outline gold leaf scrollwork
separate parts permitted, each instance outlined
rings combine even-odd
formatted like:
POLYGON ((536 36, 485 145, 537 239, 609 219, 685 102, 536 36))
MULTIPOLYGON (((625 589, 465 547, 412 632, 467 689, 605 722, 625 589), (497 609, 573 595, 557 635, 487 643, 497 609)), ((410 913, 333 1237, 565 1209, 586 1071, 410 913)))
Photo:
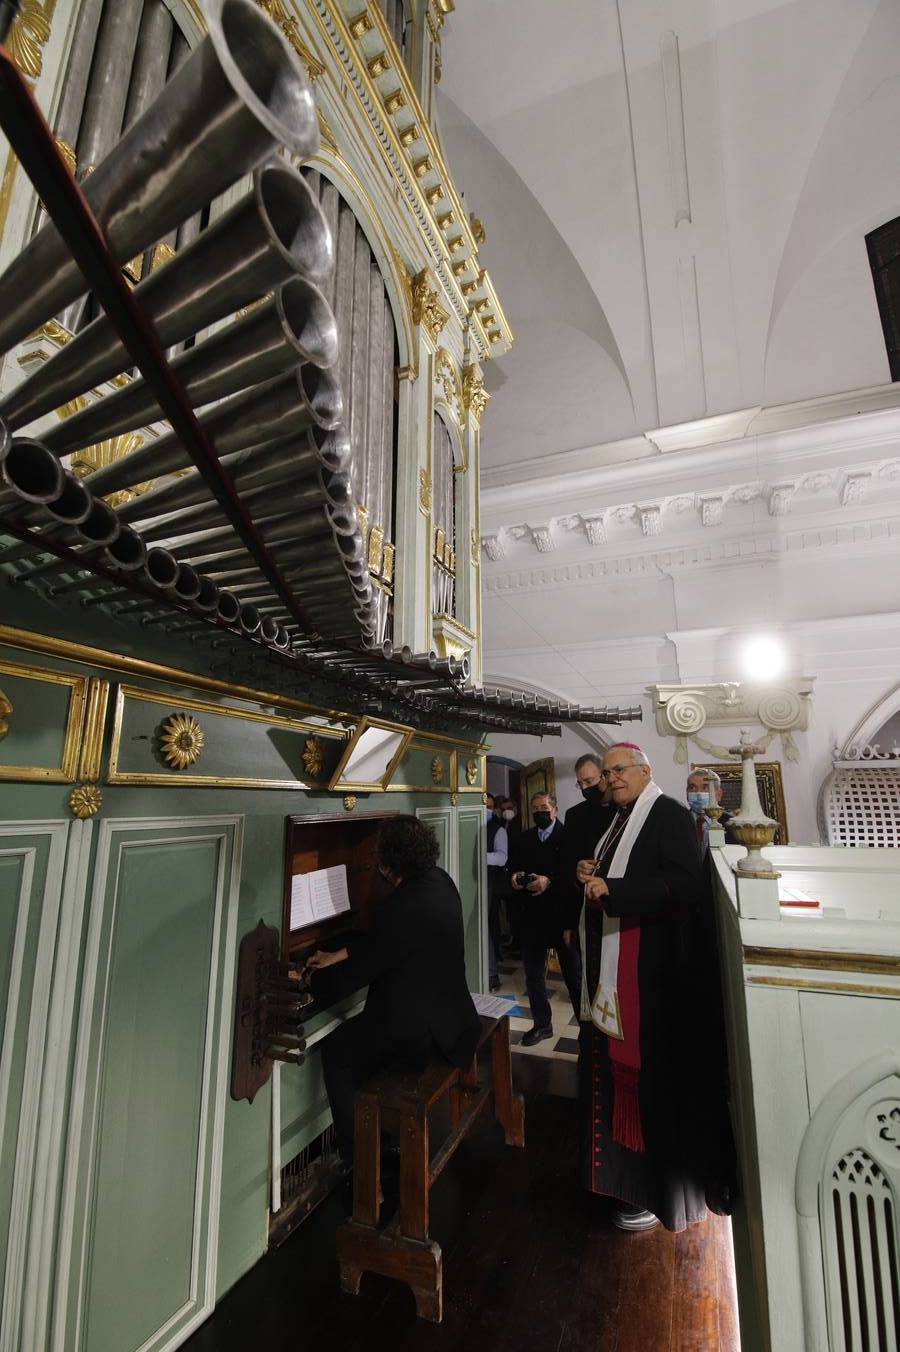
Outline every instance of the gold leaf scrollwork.
POLYGON ((8 720, 13 711, 13 707, 11 703, 4 693, 0 690, 0 739, 6 736, 9 730, 9 724, 8 720))
POLYGON ((45 338, 56 346, 60 347, 71 341, 73 335, 55 320, 47 320, 36 332, 33 336, 45 338))
POLYGON ((437 354, 435 368, 435 378, 440 386, 447 404, 452 411, 457 422, 461 421, 462 415, 462 394, 459 379, 455 365, 449 353, 441 347, 437 354))
POLYGON ((353 794, 344 795, 343 802, 343 806, 346 812, 352 812, 355 808, 357 804, 357 797, 353 794))
POLYGON ((430 513, 432 504, 432 483, 430 474, 426 468, 421 468, 419 472, 419 506, 421 511, 426 514, 430 513))
POLYGON ((73 789, 68 800, 70 809, 75 817, 83 820, 95 816, 102 806, 102 793, 96 784, 80 784, 73 789))
POLYGON ((75 175, 77 168, 77 156, 73 147, 68 143, 61 139, 56 139, 55 144, 71 173, 75 175))
POLYGON ((434 342, 448 320, 448 313, 437 304, 437 291, 428 285, 428 269, 422 269, 412 280, 413 321, 415 325, 423 325, 429 333, 434 342))
POLYGON ((484 388, 482 371, 477 362, 464 367, 462 387, 462 399, 464 408, 468 409, 476 419, 480 421, 490 396, 484 388))
POLYGON ((470 532, 471 562, 477 566, 480 564, 480 541, 478 533, 476 529, 472 528, 470 532))
POLYGON ((431 766, 431 776, 433 784, 442 784, 444 776, 444 765, 443 760, 440 756, 436 756, 432 759, 431 766))
POLYGON ((259 7, 270 16, 281 29, 305 66, 311 82, 316 81, 325 71, 325 67, 301 41, 295 18, 291 16, 282 0, 256 0, 259 7))
MULTIPOLYGON (((127 433, 104 441, 80 451, 72 458, 71 469, 79 477, 84 477, 97 469, 119 460, 129 453, 138 449, 143 445, 143 438, 135 433, 127 433)), ((114 507, 138 497, 154 484, 155 478, 109 495, 107 501, 114 507)))
POLYGON ((33 80, 38 78, 42 71, 42 51, 50 35, 50 21, 47 0, 24 0, 17 19, 13 24, 8 40, 9 51, 25 76, 33 80))
POLYGON ((159 741, 161 754, 172 769, 181 770, 193 764, 198 760, 204 745, 205 736, 197 720, 191 715, 184 713, 170 715, 162 724, 159 741))
POLYGON ((382 569, 385 532, 383 527, 377 524, 372 527, 368 541, 367 560, 369 569, 372 573, 380 574, 382 569))
POLYGON ((474 786, 477 780, 478 774, 478 762, 474 757, 467 760, 465 768, 466 781, 469 786, 474 786))
POLYGON ((302 758, 305 771, 308 776, 314 779, 320 777, 323 767, 323 757, 321 745, 319 739, 315 737, 310 737, 305 740, 302 758))

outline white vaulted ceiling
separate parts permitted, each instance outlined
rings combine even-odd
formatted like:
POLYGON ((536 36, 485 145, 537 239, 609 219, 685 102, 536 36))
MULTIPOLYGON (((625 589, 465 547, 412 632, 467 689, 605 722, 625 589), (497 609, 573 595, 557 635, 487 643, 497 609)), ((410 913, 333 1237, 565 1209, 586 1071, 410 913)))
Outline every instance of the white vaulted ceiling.
POLYGON ((517 337, 516 346, 486 373, 493 398, 482 441, 485 466, 493 469, 731 410, 784 403, 890 380, 863 236, 900 209, 900 80, 900 7, 892 0, 718 0, 459 0, 445 27, 438 105, 441 134, 457 183, 488 232, 482 254, 517 337))
POLYGON ((438 91, 439 130, 456 185, 487 231, 481 253, 516 337, 511 351, 485 366, 491 399, 483 418, 481 519, 485 670, 589 702, 640 695, 646 681, 679 677, 668 635, 709 626, 796 623, 802 618, 890 610, 900 511, 900 399, 890 375, 865 245, 865 233, 900 214, 900 4, 889 0, 457 0, 443 27, 443 76, 438 91))

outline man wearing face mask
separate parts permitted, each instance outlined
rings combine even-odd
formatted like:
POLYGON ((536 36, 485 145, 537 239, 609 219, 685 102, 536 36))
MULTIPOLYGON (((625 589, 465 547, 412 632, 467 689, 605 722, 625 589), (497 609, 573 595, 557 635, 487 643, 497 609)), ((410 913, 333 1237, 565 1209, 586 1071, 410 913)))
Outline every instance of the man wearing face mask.
POLYGON ((559 944, 554 884, 559 874, 564 829, 557 816, 557 801, 554 795, 537 793, 530 799, 534 828, 522 833, 511 854, 511 884, 521 900, 519 911, 522 955, 526 979, 526 988, 534 1026, 522 1038, 523 1045, 531 1046, 553 1036, 551 1010, 546 985, 546 969, 548 948, 559 948, 560 966, 569 990, 580 988, 580 964, 575 971, 576 949, 565 949, 559 944))
MULTIPOLYGON (((688 804, 696 820, 695 828, 702 858, 707 854, 710 819, 705 814, 705 809, 711 805, 720 806, 722 795, 721 778, 714 770, 693 770, 687 779, 686 792, 688 804)), ((729 840, 727 828, 734 814, 722 809, 717 822, 726 832, 726 840, 729 840)))
POLYGON ((341 1024, 322 1044, 322 1064, 339 1152, 347 1165, 353 1162, 353 1102, 356 1089, 377 1070, 387 1066, 418 1071, 437 1053, 462 1069, 472 1061, 481 1025, 467 985, 464 961, 464 930, 460 896, 450 876, 436 865, 439 847, 431 826, 413 816, 396 816, 381 826, 377 869, 390 890, 374 907, 369 930, 354 932, 337 951, 316 951, 306 961, 312 991, 319 1003, 327 1005, 367 985, 368 993, 363 1013, 341 1024))

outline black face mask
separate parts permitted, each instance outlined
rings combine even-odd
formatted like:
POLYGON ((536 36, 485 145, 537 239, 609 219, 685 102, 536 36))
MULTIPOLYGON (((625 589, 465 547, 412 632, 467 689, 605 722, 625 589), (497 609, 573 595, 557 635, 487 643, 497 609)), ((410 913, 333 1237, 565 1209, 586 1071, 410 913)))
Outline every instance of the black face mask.
POLYGON ((583 798, 587 801, 593 804, 599 803, 602 792, 602 786, 598 783, 582 787, 581 791, 583 798))
POLYGON ((538 829, 545 829, 551 825, 552 821, 552 815, 550 811, 535 811, 533 814, 535 824, 538 829))

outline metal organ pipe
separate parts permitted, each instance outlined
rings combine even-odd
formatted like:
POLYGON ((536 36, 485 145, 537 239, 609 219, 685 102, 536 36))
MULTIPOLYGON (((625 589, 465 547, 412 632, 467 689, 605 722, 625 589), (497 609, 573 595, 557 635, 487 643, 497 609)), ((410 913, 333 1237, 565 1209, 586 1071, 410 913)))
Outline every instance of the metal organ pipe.
MULTIPOLYGON (((221 455, 301 432, 316 424, 333 429, 340 423, 342 407, 339 386, 329 373, 307 365, 231 398, 199 420, 221 455)), ((184 468, 187 455, 179 439, 172 434, 94 472, 87 480, 92 491, 104 495, 130 487, 145 480, 184 468)))
MULTIPOLYGON (((170 362, 193 406, 200 407, 269 379, 306 361, 320 367, 332 366, 337 354, 337 333, 333 314, 315 284, 294 278, 263 305, 252 310, 170 362)), ((44 441, 60 452, 94 443, 146 425, 164 416, 144 380, 135 380, 123 389, 101 399, 66 420, 44 441)))
MULTIPOLYGON (((254 174, 251 191, 185 250, 139 284, 134 293, 164 346, 189 337, 294 276, 303 275, 314 282, 313 269, 325 267, 331 255, 331 241, 317 203, 299 172, 282 165, 268 165, 254 174)), ((133 360, 109 320, 101 316, 0 401, 0 413, 13 428, 23 425, 130 367, 133 360)))
MULTIPOLYGON (((190 216, 283 144, 298 157, 313 154, 318 146, 318 120, 308 81, 280 29, 250 0, 206 0, 207 35, 156 100, 84 182, 84 192, 120 264, 126 262, 190 216)), ((54 226, 48 223, 0 278, 0 350, 5 352, 85 291, 83 276, 54 226)))
POLYGON ((95 171, 118 140, 122 132, 129 82, 143 8, 143 0, 106 0, 98 28, 91 69, 78 136, 79 177, 85 179, 95 171))

